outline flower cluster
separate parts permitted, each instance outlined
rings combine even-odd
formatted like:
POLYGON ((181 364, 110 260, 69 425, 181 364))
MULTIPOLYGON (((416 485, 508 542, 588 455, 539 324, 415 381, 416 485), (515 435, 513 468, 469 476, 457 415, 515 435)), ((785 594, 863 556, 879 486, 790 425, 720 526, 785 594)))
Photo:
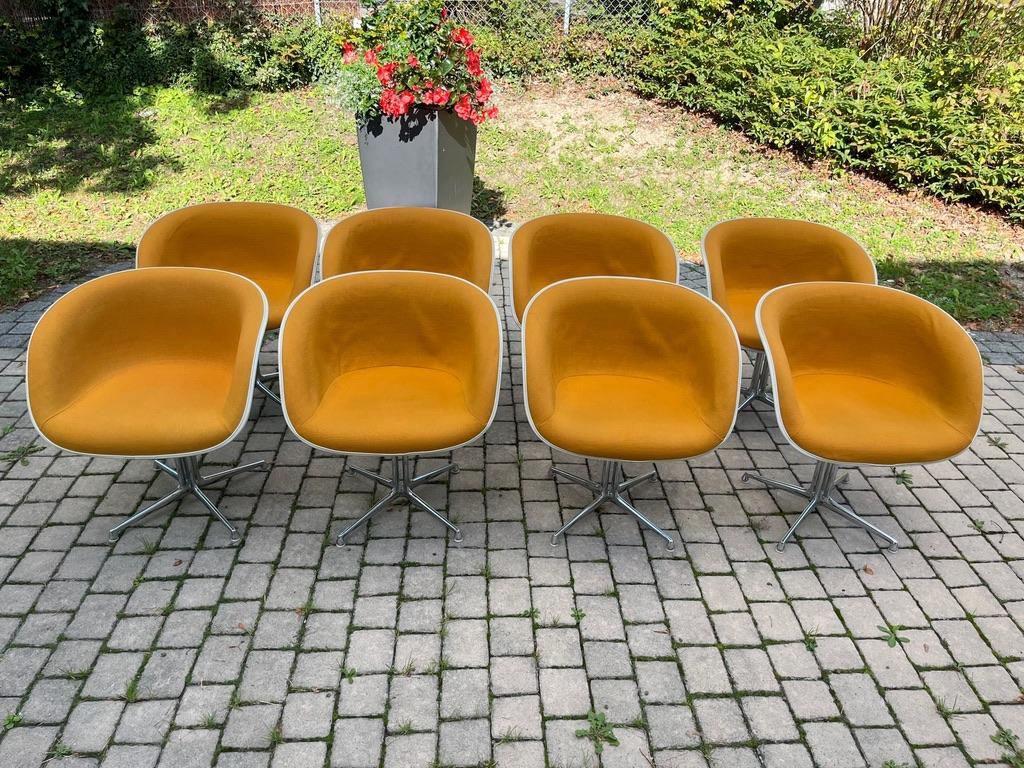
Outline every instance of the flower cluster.
POLYGON ((451 110, 460 118, 478 125, 497 116, 498 109, 490 103, 495 91, 483 68, 480 51, 471 32, 450 19, 440 0, 412 0, 404 3, 389 3, 379 6, 363 21, 362 32, 357 41, 346 41, 342 46, 342 64, 349 73, 339 73, 356 93, 342 100, 364 116, 379 114, 396 117, 408 114, 411 108, 418 105, 451 110))

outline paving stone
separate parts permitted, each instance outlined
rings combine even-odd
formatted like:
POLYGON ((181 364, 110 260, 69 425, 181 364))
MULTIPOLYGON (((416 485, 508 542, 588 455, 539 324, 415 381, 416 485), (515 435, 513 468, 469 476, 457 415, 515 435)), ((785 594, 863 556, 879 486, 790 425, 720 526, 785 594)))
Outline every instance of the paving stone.
POLYGON ((567 717, 585 715, 591 710, 590 696, 586 674, 582 669, 541 669, 539 674, 541 699, 545 717, 567 717))
POLYGON ((433 765, 437 739, 435 734, 388 735, 385 744, 385 754, 383 764, 384 768, 428 768, 433 765))
POLYGON ((348 719, 342 718, 335 721, 334 730, 335 735, 332 748, 331 761, 332 768, 375 768, 379 766, 384 739, 384 725, 381 719, 348 719))
POLYGON ((125 705, 119 701, 86 701, 76 705, 72 711, 64 728, 61 738, 62 742, 75 752, 94 753, 102 751, 107 745, 111 738, 125 705))
POLYGON ((114 736, 116 742, 136 744, 162 744, 171 725, 177 702, 172 700, 154 700, 127 704, 114 736))
POLYGON ((209 730, 197 730, 184 729, 172 731, 162 753, 157 768, 178 768, 182 766, 194 766, 198 768, 212 765, 218 738, 218 732, 209 730))

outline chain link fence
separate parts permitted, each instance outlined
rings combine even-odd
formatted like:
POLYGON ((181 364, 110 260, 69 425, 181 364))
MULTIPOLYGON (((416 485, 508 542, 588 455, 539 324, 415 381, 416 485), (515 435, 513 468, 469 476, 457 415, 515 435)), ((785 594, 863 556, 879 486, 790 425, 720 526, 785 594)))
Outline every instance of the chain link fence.
MULTIPOLYGON (((655 9, 655 0, 525 0, 532 12, 550 16, 550 23, 564 34, 568 34, 577 23, 623 30, 648 23, 655 9)), ((91 12, 97 20, 109 19, 118 7, 125 7, 140 21, 152 21, 160 17, 169 17, 185 22, 206 18, 216 19, 224 16, 228 7, 224 0, 163 0, 157 4, 150 0, 91 0, 91 12)), ((251 7, 258 12, 287 17, 313 17, 319 23, 340 17, 349 18, 361 14, 360 0, 250 0, 251 7)), ((448 7, 455 18, 470 26, 492 27, 516 22, 515 13, 522 12, 503 0, 450 0, 448 7)), ((0 0, 0 19, 31 26, 39 23, 42 19, 37 0, 0 0)))

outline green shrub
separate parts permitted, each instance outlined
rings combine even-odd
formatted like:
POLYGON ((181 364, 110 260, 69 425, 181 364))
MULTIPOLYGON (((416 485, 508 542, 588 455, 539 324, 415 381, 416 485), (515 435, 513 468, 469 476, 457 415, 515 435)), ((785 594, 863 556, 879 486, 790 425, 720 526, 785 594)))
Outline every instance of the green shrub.
POLYGON ((549 0, 482 0, 474 8, 472 28, 483 51, 489 68, 495 77, 518 82, 549 79, 559 71, 561 31, 549 0))
POLYGON ((640 93, 711 113, 769 146, 792 148, 809 157, 829 160, 838 167, 859 170, 876 176, 904 189, 917 185, 947 200, 968 200, 997 207, 1016 220, 1024 220, 1024 67, 1012 62, 993 69, 985 82, 964 83, 956 75, 956 58, 865 60, 850 46, 829 47, 806 25, 778 28, 773 20, 738 13, 703 29, 666 23, 633 69, 633 82, 640 93))

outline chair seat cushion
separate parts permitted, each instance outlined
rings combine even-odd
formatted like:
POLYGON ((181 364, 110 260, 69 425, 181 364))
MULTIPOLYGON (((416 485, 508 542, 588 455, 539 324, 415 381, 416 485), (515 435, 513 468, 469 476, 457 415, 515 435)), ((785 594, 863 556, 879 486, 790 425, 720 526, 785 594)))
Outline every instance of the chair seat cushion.
POLYGON ((136 456, 173 456, 209 450, 230 438, 247 404, 246 399, 228 403, 233 371, 230 367, 189 360, 164 360, 143 363, 117 369, 80 393, 68 406, 50 416, 39 426, 48 439, 68 450, 97 455, 136 456))
POLYGON ((335 379, 327 388, 318 406, 303 423, 294 425, 297 432, 310 442, 326 449, 349 453, 366 453, 387 455, 430 452, 447 449, 471 440, 486 427, 488 421, 475 417, 467 406, 467 395, 460 379, 447 371, 409 366, 377 366, 348 372, 335 379))
POLYGON ((837 462, 868 464, 911 464, 942 460, 958 452, 973 438, 950 424, 932 402, 919 392, 898 384, 847 374, 819 373, 796 375, 792 381, 792 395, 799 408, 799 417, 793 418, 783 411, 783 420, 790 438, 800 448, 816 456, 837 462))
POLYGON ((699 455, 715 448, 724 437, 710 429, 699 416, 699 408, 694 399, 683 387, 662 380, 616 375, 597 374, 569 376, 556 384, 554 408, 549 418, 535 426, 544 439, 563 450, 590 457, 629 461, 666 460, 699 455))

